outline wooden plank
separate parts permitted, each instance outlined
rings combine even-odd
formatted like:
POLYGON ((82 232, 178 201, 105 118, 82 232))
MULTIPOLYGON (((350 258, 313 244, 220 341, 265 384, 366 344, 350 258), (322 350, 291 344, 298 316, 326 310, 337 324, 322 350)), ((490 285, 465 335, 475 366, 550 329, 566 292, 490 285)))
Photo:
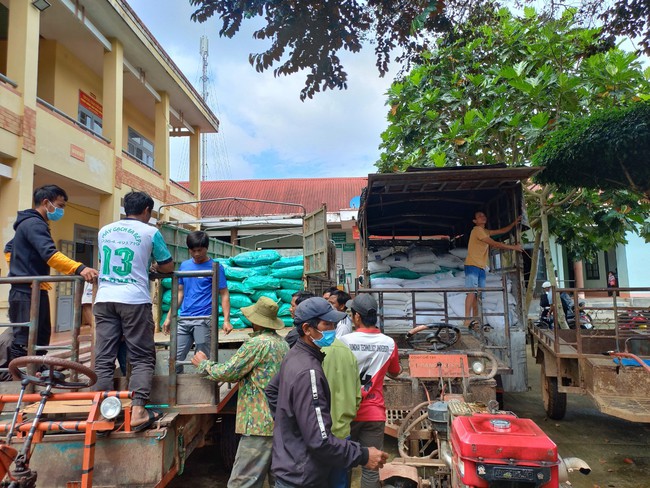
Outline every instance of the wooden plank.
MULTIPOLYGON (((93 404, 93 400, 78 400, 56 401, 49 400, 45 405, 43 412, 45 414, 68 414, 89 413, 93 404)), ((26 413, 35 414, 39 405, 37 402, 24 407, 23 412, 26 413)), ((122 404, 122 408, 129 407, 131 406, 131 399, 121 399, 122 404)))

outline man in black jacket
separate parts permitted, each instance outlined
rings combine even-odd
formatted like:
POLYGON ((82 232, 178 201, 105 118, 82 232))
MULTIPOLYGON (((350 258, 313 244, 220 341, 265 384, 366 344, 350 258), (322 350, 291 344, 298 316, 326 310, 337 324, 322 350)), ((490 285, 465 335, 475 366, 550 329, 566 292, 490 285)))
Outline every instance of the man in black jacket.
POLYGON ((276 488, 324 488, 328 486, 328 476, 332 467, 349 468, 361 465, 371 469, 380 469, 387 460, 387 454, 373 447, 365 448, 356 442, 338 439, 331 434, 330 389, 321 365, 324 356, 320 349, 332 344, 336 333, 336 324, 346 314, 335 310, 324 298, 316 297, 305 300, 296 307, 294 319, 300 338, 284 359, 279 373, 271 381, 265 391, 275 422, 273 437, 272 473, 276 479, 276 488))
MULTIPOLYGON (((55 185, 46 185, 35 190, 33 195, 34 209, 19 211, 13 227, 15 231, 14 238, 4 247, 5 256, 10 268, 9 277, 36 276, 48 276, 51 267, 63 274, 80 274, 88 283, 98 277, 97 271, 67 257, 57 250, 51 236, 48 222, 58 220, 63 217, 65 207, 68 197, 63 189, 55 185)), ((12 323, 28 322, 30 318, 31 284, 12 284, 9 296, 9 318, 12 323)), ((44 281, 41 285, 39 314, 36 345, 49 346, 51 328, 50 309, 48 291, 53 287, 44 281)), ((29 331, 27 327, 14 327, 14 337, 9 354, 9 360, 26 355, 29 331)), ((39 351, 41 355, 46 351, 39 351)))

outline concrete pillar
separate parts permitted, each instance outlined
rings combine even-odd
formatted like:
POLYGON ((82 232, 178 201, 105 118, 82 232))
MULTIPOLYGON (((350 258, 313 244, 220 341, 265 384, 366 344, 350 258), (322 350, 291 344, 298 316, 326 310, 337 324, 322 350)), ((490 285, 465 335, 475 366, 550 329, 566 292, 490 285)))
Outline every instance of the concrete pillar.
POLYGON ((170 175, 170 151, 169 146, 170 118, 170 108, 169 95, 164 91, 159 93, 161 100, 155 104, 155 134, 154 149, 155 169, 161 173, 165 185, 169 183, 170 175))
POLYGON ((197 200, 201 200, 201 177, 200 173, 201 161, 200 155, 201 147, 200 145, 201 141, 201 133, 199 127, 193 127, 194 133, 190 135, 189 150, 189 188, 194 194, 197 200))
POLYGON ((103 226, 120 218, 120 195, 123 139, 124 130, 123 119, 124 81, 124 65, 123 46, 117 39, 111 39, 111 51, 104 52, 103 67, 103 135, 111 141, 111 145, 114 151, 111 177, 113 182, 113 193, 109 195, 101 195, 100 200, 99 226, 103 226))
POLYGON ((122 44, 117 40, 111 39, 112 51, 104 53, 103 72, 103 135, 110 140, 117 157, 121 157, 123 145, 123 103, 124 79, 123 75, 124 69, 123 65, 124 61, 122 44))
POLYGON ((23 94, 25 105, 29 107, 35 107, 38 81, 38 61, 40 18, 40 11, 33 6, 29 0, 11 0, 9 11, 7 57, 7 76, 19 85, 17 89, 23 94))
MULTIPOLYGON (((576 288, 584 288, 585 284, 584 283, 583 261, 575 261, 573 264, 574 269, 575 285, 576 288)), ((582 299, 584 297, 584 293, 580 293, 579 295, 582 299)))
POLYGON ((15 159, 7 161, 11 167, 11 179, 2 180, 0 195, 0 239, 3 244, 12 238, 14 233, 12 226, 15 221, 17 211, 32 207, 34 166, 35 160, 36 106, 38 78, 38 64, 40 13, 28 0, 11 0, 9 6, 7 50, 7 77, 17 83, 17 89, 22 95, 22 105, 15 114, 21 118, 22 133, 17 139, 17 147, 7 148, 5 153, 15 155, 15 159))

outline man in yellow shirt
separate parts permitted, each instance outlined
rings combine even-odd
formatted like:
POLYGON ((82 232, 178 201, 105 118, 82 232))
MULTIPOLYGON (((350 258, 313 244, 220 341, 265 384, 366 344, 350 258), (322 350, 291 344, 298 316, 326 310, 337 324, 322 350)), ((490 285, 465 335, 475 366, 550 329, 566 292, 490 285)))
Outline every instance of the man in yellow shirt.
MULTIPOLYGON (((465 284, 466 288, 484 288, 486 281, 486 269, 488 264, 489 252, 490 247, 507 250, 512 250, 522 252, 523 248, 520 244, 510 245, 493 240, 491 236, 507 233, 512 229, 522 220, 520 216, 513 222, 507 226, 496 230, 489 230, 485 228, 487 221, 487 217, 485 213, 481 211, 475 211, 473 222, 475 226, 471 232, 468 244, 468 252, 464 267, 465 273, 465 284)), ((465 303, 465 326, 471 326, 472 318, 478 316, 478 310, 477 293, 468 292, 465 303)))

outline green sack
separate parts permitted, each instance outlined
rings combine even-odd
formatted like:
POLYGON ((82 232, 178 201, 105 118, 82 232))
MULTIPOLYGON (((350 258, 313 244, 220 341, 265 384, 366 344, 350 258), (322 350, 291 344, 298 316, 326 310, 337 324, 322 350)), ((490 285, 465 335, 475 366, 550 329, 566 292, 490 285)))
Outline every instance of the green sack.
POLYGON ((243 282, 235 281, 227 281, 227 287, 230 293, 250 294, 254 291, 244 285, 243 282))
POLYGON ((302 280, 294 279, 282 278, 281 280, 280 278, 281 288, 284 289, 297 289, 302 290, 303 288, 303 282, 302 280))
POLYGON ((257 290, 251 295, 252 301, 257 302, 262 296, 270 298, 272 300, 277 303, 279 300, 278 296, 275 291, 269 290, 257 290))
POLYGON ((248 296, 244 294, 236 293, 230 293, 230 303, 231 307, 239 309, 243 307, 249 306, 253 304, 252 300, 248 296))
POLYGON ((242 329, 247 328, 247 325, 238 317, 236 317, 231 319, 231 323, 234 329, 242 329))
POLYGON ((388 276, 393 278, 408 279, 417 279, 421 277, 421 274, 404 268, 392 268, 388 274, 388 276))
POLYGON ((284 323, 286 327, 294 327, 294 322, 293 318, 289 316, 290 317, 282 316, 284 317, 279 317, 284 323))
POLYGON ((162 295, 161 300, 162 304, 170 305, 171 303, 172 295, 172 291, 170 290, 165 290, 162 295))
POLYGON ((168 314, 168 312, 165 312, 161 317, 159 323, 159 325, 161 328, 166 319, 168 314))
POLYGON ((242 311, 238 311, 233 317, 238 319, 239 320, 247 327, 253 326, 252 325, 252 324, 245 316, 242 311))
POLYGON ((290 310, 291 305, 288 303, 282 303, 279 308, 277 313, 278 317, 290 316, 291 315, 290 310))
POLYGON ((228 266, 232 266, 233 263, 232 262, 231 258, 227 257, 229 258, 214 258, 213 261, 217 262, 223 266, 225 267, 228 266))
POLYGON ((171 290, 172 286, 172 278, 163 278, 161 281, 161 285, 164 290, 171 290))
POLYGON ((292 297, 293 295, 299 291, 301 291, 298 289, 280 289, 276 291, 277 296, 285 303, 291 303, 292 297))
POLYGON ((242 267, 250 267, 270 265, 281 258, 280 254, 274 250, 260 250, 258 251, 250 251, 239 254, 231 258, 236 265, 242 267))
POLYGON ((166 313, 167 312, 170 310, 171 306, 169 303, 164 303, 164 301, 161 305, 161 311, 166 313))
POLYGON ((266 265, 262 266, 257 266, 249 268, 248 269, 255 271, 257 275, 265 276, 270 275, 271 267, 266 265))
POLYGON ((302 265, 297 265, 299 266, 294 266, 271 270, 271 276, 278 278, 301 279, 303 275, 304 269, 302 265))
POLYGON ((302 266, 304 262, 304 258, 301 254, 297 256, 283 257, 279 260, 275 262, 270 267, 274 269, 279 269, 294 266, 298 266, 298 265, 302 266))
POLYGON ((233 267, 224 268, 227 280, 238 281, 242 281, 254 275, 258 274, 256 270, 252 269, 233 267))
POLYGON ((281 283, 279 279, 269 276, 253 276, 244 280, 244 286, 245 286, 252 290, 270 290, 277 289, 281 288, 281 283))

